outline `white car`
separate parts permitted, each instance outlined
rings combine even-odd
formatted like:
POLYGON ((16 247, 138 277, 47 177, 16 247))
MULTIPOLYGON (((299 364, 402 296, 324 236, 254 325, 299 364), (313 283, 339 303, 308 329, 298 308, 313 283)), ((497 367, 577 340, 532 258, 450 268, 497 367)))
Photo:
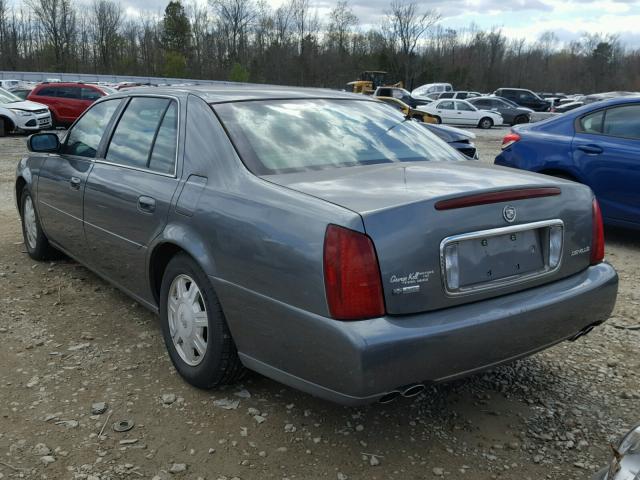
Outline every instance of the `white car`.
POLYGON ((0 136, 3 136, 13 131, 35 132, 42 129, 51 128, 52 124, 50 111, 46 105, 22 99, 0 87, 0 136))
POLYGON ((495 125, 502 125, 504 122, 503 117, 497 112, 483 110, 479 110, 467 101, 459 100, 443 99, 445 100, 437 100, 427 105, 415 107, 418 110, 423 111, 435 117, 438 123, 458 125, 473 125, 483 129, 488 129, 495 125))
POLYGON ((22 82, 21 80, 7 79, 2 79, 4 80, 0 80, 0 88, 7 89, 5 90, 10 90, 14 88, 17 88, 21 86, 22 82))
POLYGON ((449 83, 430 83, 418 87, 413 90, 410 95, 417 99, 435 99, 440 93, 453 91, 453 86, 449 83))

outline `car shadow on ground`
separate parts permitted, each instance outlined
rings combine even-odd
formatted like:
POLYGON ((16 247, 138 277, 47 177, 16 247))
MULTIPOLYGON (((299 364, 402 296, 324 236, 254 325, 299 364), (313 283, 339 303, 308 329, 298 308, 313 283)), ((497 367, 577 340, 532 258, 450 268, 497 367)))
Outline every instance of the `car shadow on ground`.
POLYGON ((605 226, 605 239, 606 243, 610 243, 629 248, 640 249, 640 231, 632 229, 619 227, 605 226))

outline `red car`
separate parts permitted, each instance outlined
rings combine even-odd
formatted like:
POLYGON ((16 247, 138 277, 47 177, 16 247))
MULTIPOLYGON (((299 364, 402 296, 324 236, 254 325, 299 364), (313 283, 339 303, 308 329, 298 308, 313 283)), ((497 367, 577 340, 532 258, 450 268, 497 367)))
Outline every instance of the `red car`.
POLYGON ((35 87, 29 94, 26 99, 47 105, 51 111, 52 121, 54 126, 69 126, 96 100, 108 94, 106 91, 95 85, 79 83, 43 83, 35 87))

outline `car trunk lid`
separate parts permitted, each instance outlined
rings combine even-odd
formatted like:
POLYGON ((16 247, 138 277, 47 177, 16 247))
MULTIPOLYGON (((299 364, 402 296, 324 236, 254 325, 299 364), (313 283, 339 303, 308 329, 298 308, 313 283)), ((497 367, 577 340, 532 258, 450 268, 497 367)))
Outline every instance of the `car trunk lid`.
POLYGON ((515 170, 469 163, 435 162, 410 162, 266 176, 267 180, 344 207, 361 215, 365 232, 372 238, 378 256, 387 312, 391 314, 416 313, 479 300, 528 288, 568 276, 588 266, 591 241, 591 193, 588 188, 571 182, 515 170), (557 265, 550 261, 553 248, 559 248, 557 265), (452 277, 454 267, 458 269, 457 278, 452 277), (560 235, 560 247, 550 245, 557 242, 560 235))

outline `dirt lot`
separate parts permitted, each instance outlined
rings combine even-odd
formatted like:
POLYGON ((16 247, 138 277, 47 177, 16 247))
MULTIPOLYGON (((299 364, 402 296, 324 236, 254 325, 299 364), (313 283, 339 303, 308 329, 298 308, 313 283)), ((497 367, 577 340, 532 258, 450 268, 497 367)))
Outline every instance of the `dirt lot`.
MULTIPOLYGON (((640 241, 637 232, 607 230, 607 256, 620 273, 620 293, 613 319, 576 343, 563 343, 539 355, 456 383, 433 387, 416 399, 355 409, 337 406, 295 391, 255 374, 236 386, 220 391, 199 391, 187 385, 177 375, 165 354, 157 318, 82 267, 70 261, 41 264, 30 260, 24 249, 12 191, 15 162, 25 150, 23 137, 0 138, 0 372, 0 478, 111 479, 130 478, 285 479, 413 479, 442 477, 460 479, 587 479, 608 457, 607 443, 639 420, 640 387, 638 346, 640 339, 640 241), (124 419, 136 422, 131 430, 120 434, 111 427, 124 419), (94 415, 91 410, 95 402, 107 402, 107 412, 94 415)), ((505 129, 477 132, 482 161, 490 162, 496 154, 505 129)))

